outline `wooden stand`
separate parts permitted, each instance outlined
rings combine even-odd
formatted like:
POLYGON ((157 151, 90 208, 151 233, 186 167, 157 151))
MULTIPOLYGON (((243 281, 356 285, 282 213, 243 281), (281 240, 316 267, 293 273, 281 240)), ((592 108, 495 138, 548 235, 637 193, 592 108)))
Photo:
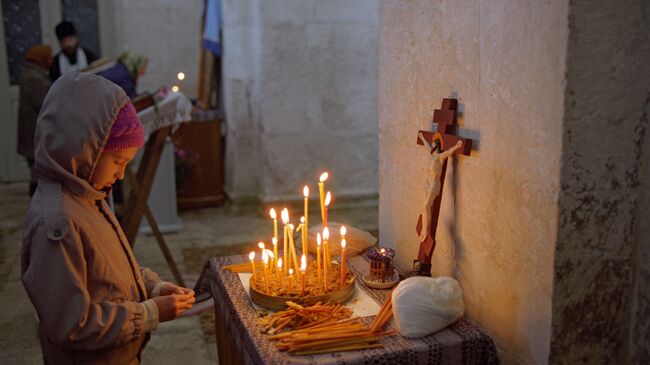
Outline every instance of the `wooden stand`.
POLYGON ((223 146, 221 132, 221 120, 217 119, 209 121, 183 123, 174 134, 173 138, 175 147, 188 149, 200 156, 184 178, 183 186, 177 186, 177 201, 179 210, 184 210, 218 206, 223 203, 225 196, 223 189, 223 146))
MULTIPOLYGON (((462 154, 468 156, 471 154, 472 146, 472 140, 453 135, 453 128, 457 121, 457 111, 458 103, 457 99, 445 98, 442 103, 441 109, 434 110, 433 122, 437 124, 438 128, 437 132, 424 131, 420 131, 426 140, 433 144, 434 137, 440 137, 442 140, 442 152, 447 148, 455 145, 458 141, 462 141, 462 147, 455 151, 454 154, 462 154)), ((418 221, 416 229, 418 237, 423 229, 428 229, 430 233, 422 243, 421 241, 417 259, 414 262, 414 274, 422 276, 431 276, 431 263, 432 255, 436 245, 436 233, 438 222, 448 160, 443 162, 440 180, 440 189, 439 193, 435 199, 431 209, 431 223, 429 227, 422 227, 422 216, 418 221)), ((418 139, 416 144, 423 145, 422 141, 418 139)))
MULTIPOLYGON (((161 250, 178 284, 184 287, 185 285, 180 273, 155 219, 148 206, 148 200, 161 156, 166 140, 170 134, 173 126, 166 126, 151 133, 145 147, 142 159, 135 175, 128 165, 126 171, 126 176, 131 186, 130 194, 125 204, 124 211, 120 224, 129 243, 133 248, 143 215, 145 215, 161 250)), ((153 100, 149 95, 148 99, 134 100, 134 104, 139 111, 154 104, 153 100)))

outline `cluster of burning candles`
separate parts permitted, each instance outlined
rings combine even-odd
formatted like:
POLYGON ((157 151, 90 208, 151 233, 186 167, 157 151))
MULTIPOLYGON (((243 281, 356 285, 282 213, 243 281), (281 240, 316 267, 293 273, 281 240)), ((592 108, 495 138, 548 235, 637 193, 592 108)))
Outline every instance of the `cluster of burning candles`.
MULTIPOLYGON (((272 240, 273 250, 267 249, 264 242, 258 242, 263 266, 263 274, 264 291, 269 294, 269 278, 274 277, 280 285, 286 287, 288 293, 293 290, 294 275, 301 283, 301 296, 305 295, 305 277, 307 273, 309 256, 308 247, 309 195, 309 186, 304 186, 303 190, 304 202, 304 214, 300 219, 300 223, 296 229, 294 225, 290 223, 289 213, 287 208, 282 209, 280 218, 283 224, 283 247, 282 258, 278 252, 278 219, 276 210, 272 208, 269 213, 270 217, 273 221, 273 236, 272 240), (301 232, 302 248, 301 256, 298 257, 294 241, 294 232, 301 232)), ((329 174, 325 172, 320 176, 318 184, 320 199, 321 217, 324 229, 317 234, 317 261, 316 266, 318 282, 324 292, 329 291, 328 270, 332 270, 332 260, 330 252, 330 234, 327 223, 328 208, 332 200, 332 195, 329 191, 325 194, 325 182, 328 178, 329 174)), ((340 226, 341 242, 340 287, 344 287, 346 275, 346 226, 340 226)), ((255 262, 256 252, 251 250, 249 258, 253 272, 253 280, 258 275, 255 262)))

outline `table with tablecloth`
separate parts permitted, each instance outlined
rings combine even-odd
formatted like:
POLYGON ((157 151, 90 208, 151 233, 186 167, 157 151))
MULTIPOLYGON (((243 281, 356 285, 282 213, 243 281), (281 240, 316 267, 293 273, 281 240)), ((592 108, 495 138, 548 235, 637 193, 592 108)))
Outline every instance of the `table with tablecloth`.
MULTIPOLYGON (((259 310, 252 302, 247 291, 247 283, 241 279, 245 276, 222 269, 226 265, 246 262, 247 257, 242 256, 214 257, 205 266, 195 289, 198 296, 213 295, 215 307, 215 327, 220 364, 405 364, 495 364, 499 362, 493 341, 481 329, 462 318, 446 328, 433 334, 417 339, 409 339, 397 334, 382 339, 383 348, 308 356, 295 356, 278 350, 274 342, 270 341, 260 332, 261 326, 257 323, 260 317, 259 310)), ((355 275, 358 299, 351 301, 350 306, 359 306, 358 302, 363 298, 370 298, 380 305, 391 290, 377 290, 367 287, 361 278, 369 272, 368 260, 362 255, 351 257, 347 264, 355 275)), ((361 317, 370 322, 375 316, 361 317)))

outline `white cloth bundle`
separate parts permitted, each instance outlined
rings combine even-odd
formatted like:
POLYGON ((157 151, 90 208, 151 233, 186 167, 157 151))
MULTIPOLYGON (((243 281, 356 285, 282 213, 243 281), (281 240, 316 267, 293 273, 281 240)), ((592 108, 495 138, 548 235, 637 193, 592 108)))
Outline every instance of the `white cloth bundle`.
POLYGON ((397 328, 403 336, 411 338, 421 337, 435 332, 447 326, 457 320, 464 313, 464 306, 462 290, 455 279, 448 277, 431 278, 427 277, 412 277, 401 282, 393 292, 392 297, 393 312, 397 328))

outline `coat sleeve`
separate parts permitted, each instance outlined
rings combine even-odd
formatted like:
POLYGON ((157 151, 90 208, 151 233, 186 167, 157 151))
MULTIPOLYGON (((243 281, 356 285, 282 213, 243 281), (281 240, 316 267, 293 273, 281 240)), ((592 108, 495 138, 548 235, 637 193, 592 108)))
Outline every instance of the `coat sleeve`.
POLYGON ((69 232, 59 241, 47 239, 45 226, 41 223, 33 229, 25 243, 29 245, 24 257, 23 284, 39 315, 41 334, 47 336, 48 340, 63 347, 91 350, 123 345, 139 337, 145 332, 155 329, 158 323, 156 304, 149 300, 142 303, 128 301, 119 303, 107 301, 93 302, 87 289, 87 276, 86 261, 79 231, 70 225, 69 232), (148 318, 154 314, 157 318, 148 318))
POLYGON ((144 280, 145 285, 147 292, 147 296, 150 298, 160 296, 160 291, 163 287, 169 283, 165 281, 162 281, 156 273, 150 269, 146 267, 140 267, 140 272, 144 280))

